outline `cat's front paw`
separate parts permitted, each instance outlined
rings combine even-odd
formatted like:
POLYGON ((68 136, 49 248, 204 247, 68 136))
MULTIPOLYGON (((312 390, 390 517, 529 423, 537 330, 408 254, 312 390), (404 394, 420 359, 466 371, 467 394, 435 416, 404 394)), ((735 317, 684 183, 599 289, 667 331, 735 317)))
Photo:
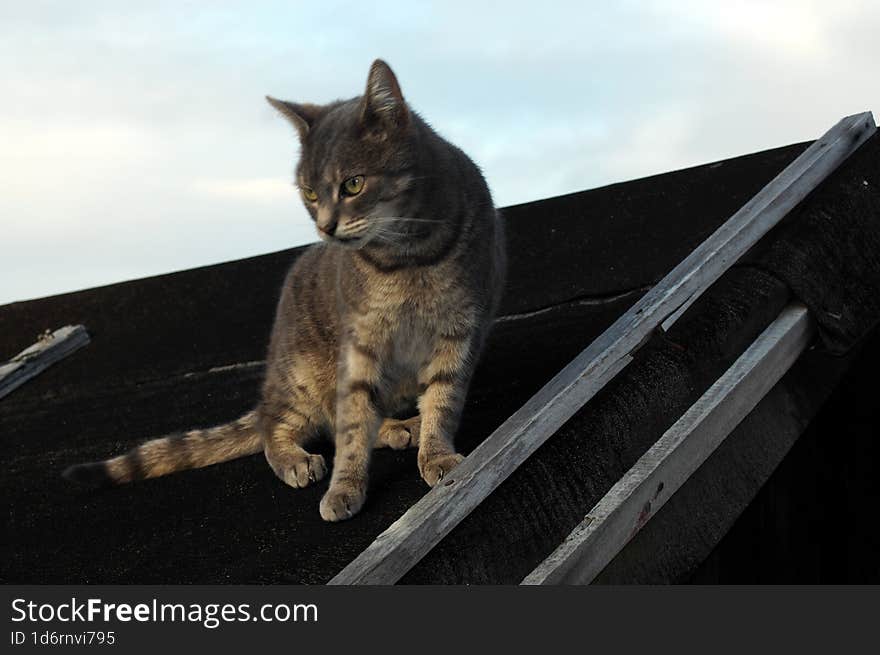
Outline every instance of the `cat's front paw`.
POLYGON ((311 454, 304 451, 295 453, 288 453, 271 457, 267 453, 267 459, 276 475, 289 486, 296 488, 303 488, 324 478, 327 471, 325 460, 320 454, 311 454))
POLYGON ((417 416, 406 420, 386 419, 379 428, 377 444, 378 447, 387 447, 398 450, 410 448, 418 446, 420 430, 420 417, 417 416))
POLYGON ((349 519, 361 509, 365 499, 365 491, 351 484, 338 483, 331 486, 322 499, 319 507, 320 515, 325 521, 336 522, 349 519))
POLYGON ((420 452, 418 464, 421 475, 424 480, 428 485, 433 487, 442 480, 457 466, 462 462, 465 456, 455 453, 444 453, 438 454, 428 457, 422 457, 420 452))

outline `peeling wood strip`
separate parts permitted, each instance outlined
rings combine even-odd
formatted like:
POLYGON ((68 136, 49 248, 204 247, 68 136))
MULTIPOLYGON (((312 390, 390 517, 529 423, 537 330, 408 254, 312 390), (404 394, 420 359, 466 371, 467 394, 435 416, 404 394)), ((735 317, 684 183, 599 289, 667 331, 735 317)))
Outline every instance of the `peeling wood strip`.
POLYGON ((66 357, 90 342, 90 338, 83 325, 62 327, 50 334, 44 335, 36 343, 20 353, 15 357, 0 366, 0 398, 5 396, 55 363, 66 357))
POLYGON ((853 152, 875 131, 873 116, 868 112, 844 118, 801 154, 715 232, 487 438, 459 466, 448 479, 432 489, 331 580, 329 584, 390 584, 396 582, 523 462, 629 362, 629 354, 684 302, 704 291, 853 152))
POLYGON ((266 360, 253 360, 249 361, 212 367, 206 370, 192 371, 183 374, 183 378, 188 378, 217 373, 223 373, 231 371, 259 370, 265 368, 266 360))
POLYGON ((687 480, 770 390, 806 348, 815 330, 804 306, 796 303, 786 308, 780 315, 731 366, 634 465, 593 508, 557 549, 523 580, 523 584, 589 584, 687 480))
POLYGON ((662 322, 660 327, 663 332, 668 332, 674 323, 678 321, 681 316, 689 309, 699 296, 696 292, 687 299, 671 314, 662 322))

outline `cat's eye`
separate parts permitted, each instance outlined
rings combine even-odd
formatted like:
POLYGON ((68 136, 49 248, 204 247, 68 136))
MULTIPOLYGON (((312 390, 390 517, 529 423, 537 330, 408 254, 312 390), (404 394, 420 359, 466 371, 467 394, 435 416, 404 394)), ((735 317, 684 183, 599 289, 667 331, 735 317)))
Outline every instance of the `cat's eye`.
POLYGON ((304 198, 310 202, 314 202, 318 200, 318 196, 316 192, 311 188, 306 186, 302 186, 301 191, 304 198))
POLYGON ((344 195, 353 196, 359 194, 363 188, 364 184, 364 176, 359 175, 347 179, 342 184, 342 190, 344 195))

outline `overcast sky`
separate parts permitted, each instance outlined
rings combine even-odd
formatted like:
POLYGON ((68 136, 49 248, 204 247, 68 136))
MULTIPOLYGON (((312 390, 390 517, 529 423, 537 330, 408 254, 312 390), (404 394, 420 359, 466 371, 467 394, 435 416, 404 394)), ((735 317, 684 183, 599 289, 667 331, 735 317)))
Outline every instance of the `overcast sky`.
POLYGON ((394 67, 406 98, 440 133, 463 148, 482 167, 499 206, 529 201, 814 138, 844 115, 880 107, 880 1, 706 2, 413 2, 134 2, 0 1, 0 304, 274 251, 314 240, 312 227, 290 182, 298 147, 293 132, 262 99, 266 93, 295 101, 319 102, 361 94, 371 60, 382 56, 394 67))

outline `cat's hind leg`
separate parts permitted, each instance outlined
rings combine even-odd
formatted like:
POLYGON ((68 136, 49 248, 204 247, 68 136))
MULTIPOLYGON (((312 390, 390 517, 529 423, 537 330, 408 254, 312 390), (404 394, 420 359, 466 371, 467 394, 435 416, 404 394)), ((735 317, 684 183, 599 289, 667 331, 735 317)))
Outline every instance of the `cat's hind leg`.
POLYGON ((322 455, 309 453, 302 446, 315 435, 316 430, 313 422, 307 414, 299 412, 296 408, 290 407, 273 410, 265 405, 260 408, 260 429, 262 433, 265 457, 276 476, 290 486, 296 488, 303 488, 324 478, 327 472, 327 466, 322 455))
POLYGON ((384 419, 379 429, 375 448, 389 448, 397 450, 418 447, 419 441, 421 420, 419 415, 406 419, 400 419, 388 418, 384 419))

